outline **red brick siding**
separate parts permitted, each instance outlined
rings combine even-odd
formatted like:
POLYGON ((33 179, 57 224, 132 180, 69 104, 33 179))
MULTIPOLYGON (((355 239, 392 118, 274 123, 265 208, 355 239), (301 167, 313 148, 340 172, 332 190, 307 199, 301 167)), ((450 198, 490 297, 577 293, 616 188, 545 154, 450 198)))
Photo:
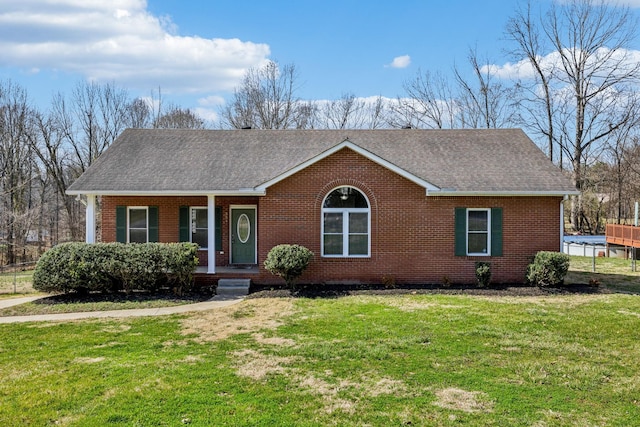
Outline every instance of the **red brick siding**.
MULTIPOLYGON (((393 277, 398 284, 411 283, 473 282, 475 261, 491 261, 494 282, 522 282, 529 259, 539 250, 559 250, 560 197, 442 197, 426 196, 423 188, 349 150, 345 149, 268 188, 265 197, 216 197, 216 205, 223 207, 223 254, 216 254, 216 265, 227 265, 229 250, 229 205, 257 205, 258 265, 262 264, 270 248, 280 243, 296 243, 306 246, 316 254, 300 281, 306 283, 349 282, 380 283, 384 276, 393 277), (328 192, 340 185, 350 185, 358 188, 365 194, 371 204, 371 256, 367 258, 322 258, 321 253, 321 204, 328 192), (456 207, 491 208, 500 206, 503 210, 503 257, 454 257, 454 215, 456 207)), ((115 205, 159 206, 160 241, 169 242, 178 240, 178 209, 181 205, 206 206, 206 197, 103 197, 103 241, 115 241, 115 205)), ((254 283, 282 283, 280 279, 261 269, 260 275, 251 276, 254 283)))

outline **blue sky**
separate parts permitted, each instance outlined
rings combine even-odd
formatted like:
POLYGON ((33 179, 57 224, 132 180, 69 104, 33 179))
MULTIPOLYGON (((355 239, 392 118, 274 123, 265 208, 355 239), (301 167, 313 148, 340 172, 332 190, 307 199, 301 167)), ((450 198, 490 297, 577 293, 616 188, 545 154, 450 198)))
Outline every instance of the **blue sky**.
MULTIPOLYGON (((85 79, 113 83, 125 88, 134 96, 148 96, 160 87, 165 98, 184 107, 193 108, 212 118, 218 107, 230 94, 248 68, 261 66, 267 60, 275 60, 282 64, 295 64, 299 74, 299 96, 311 100, 335 99, 348 92, 360 97, 381 95, 392 98, 402 94, 402 83, 416 76, 418 70, 438 71, 449 75, 454 64, 464 71, 469 48, 476 48, 481 57, 501 66, 512 60, 505 52, 509 45, 503 34, 507 19, 514 13, 517 0, 426 0, 360 1, 353 0, 295 1, 274 0, 200 1, 168 0, 2 0, 0 7, 0 79, 9 79, 25 87, 36 103, 46 105, 56 91, 68 93, 77 82, 85 79)), ((547 8, 549 1, 535 1, 535 7, 547 8)))

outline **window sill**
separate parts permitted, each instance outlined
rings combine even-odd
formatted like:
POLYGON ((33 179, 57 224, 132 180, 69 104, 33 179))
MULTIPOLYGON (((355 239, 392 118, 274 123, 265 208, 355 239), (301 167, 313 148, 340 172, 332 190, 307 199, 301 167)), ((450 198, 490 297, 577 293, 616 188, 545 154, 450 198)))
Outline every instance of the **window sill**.
POLYGON ((369 259, 372 257, 369 255, 359 255, 361 256, 355 255, 350 255, 346 256, 338 255, 321 255, 321 258, 330 259, 369 259))

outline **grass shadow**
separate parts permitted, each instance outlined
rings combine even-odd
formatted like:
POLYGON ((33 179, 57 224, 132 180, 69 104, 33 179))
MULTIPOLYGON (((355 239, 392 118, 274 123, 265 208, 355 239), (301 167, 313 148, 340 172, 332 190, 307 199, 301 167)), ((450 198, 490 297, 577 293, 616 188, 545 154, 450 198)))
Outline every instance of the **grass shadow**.
POLYGON ((436 284, 403 285, 391 288, 382 285, 342 284, 320 285, 298 285, 295 291, 282 287, 251 285, 249 298, 287 298, 332 299, 356 295, 427 295, 431 294, 456 295, 501 296, 520 296, 524 297, 531 296, 610 293, 606 287, 600 286, 593 286, 586 282, 580 283, 568 283, 563 286, 551 288, 542 288, 525 284, 491 284, 490 286, 481 288, 473 285, 457 285, 445 286, 436 284))

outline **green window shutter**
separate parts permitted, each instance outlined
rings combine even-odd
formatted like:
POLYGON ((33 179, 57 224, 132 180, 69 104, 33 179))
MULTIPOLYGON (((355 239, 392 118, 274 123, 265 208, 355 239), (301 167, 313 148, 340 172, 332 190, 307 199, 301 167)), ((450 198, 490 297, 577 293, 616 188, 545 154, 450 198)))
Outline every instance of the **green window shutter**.
POLYGON ((127 218, 126 219, 127 214, 127 210, 126 206, 116 206, 116 242, 125 243, 127 242, 126 230, 127 218))
POLYGON ((491 208, 491 256, 499 257, 503 255, 503 221, 502 208, 491 208))
POLYGON ((179 206, 179 242, 190 242, 190 223, 189 206, 179 206))
POLYGON ((216 206, 215 209, 215 251, 222 251, 222 209, 220 206, 216 206))
POLYGON ((158 225, 159 221, 158 206, 148 206, 148 238, 149 242, 158 242, 159 238, 159 234, 158 225))
POLYGON ((455 256, 466 256, 467 251, 466 244, 467 222, 467 212, 466 208, 457 207, 455 210, 455 256))

